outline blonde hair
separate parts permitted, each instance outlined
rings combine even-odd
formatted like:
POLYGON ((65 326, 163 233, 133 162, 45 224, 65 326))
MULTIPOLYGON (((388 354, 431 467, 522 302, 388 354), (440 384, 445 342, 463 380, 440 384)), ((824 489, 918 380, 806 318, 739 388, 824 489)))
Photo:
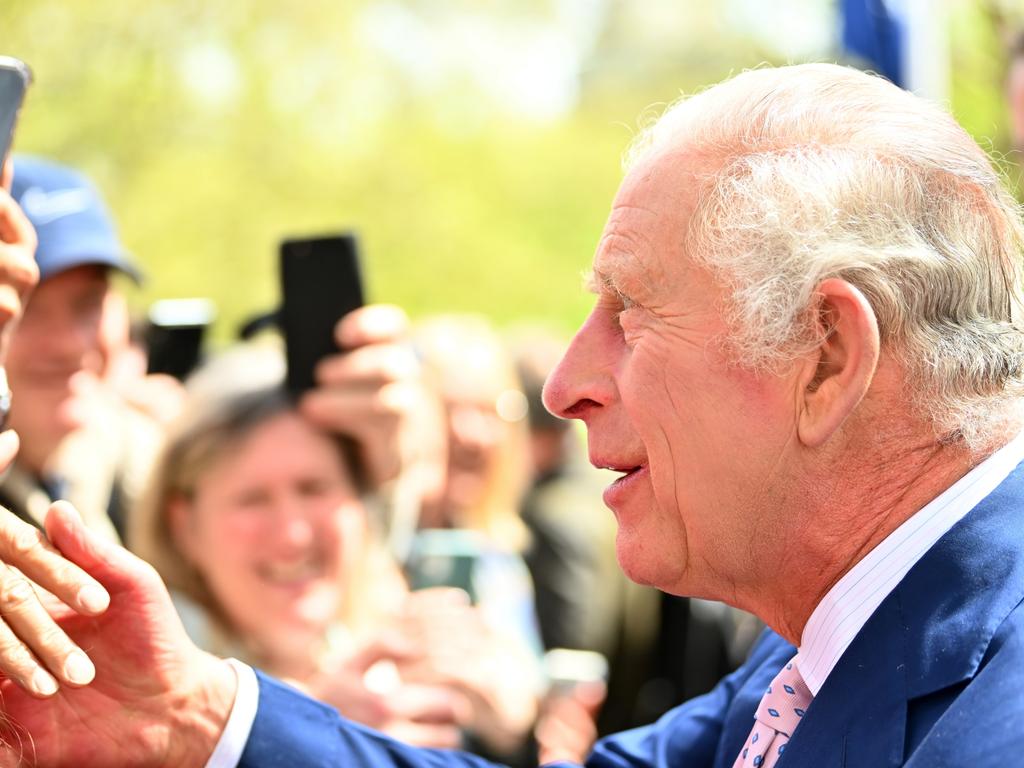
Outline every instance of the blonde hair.
POLYGON ((625 161, 627 168, 672 151, 692 151, 708 161, 709 172, 698 180, 696 208, 690 221, 685 247, 691 259, 711 270, 730 295, 725 311, 733 332, 726 342, 738 364, 766 369, 781 365, 820 341, 814 289, 830 276, 845 279, 864 293, 876 314, 884 346, 908 374, 912 407, 931 422, 938 438, 981 450, 1020 424, 1024 376, 1021 251, 1024 240, 1019 208, 985 153, 946 111, 879 78, 837 65, 810 64, 750 71, 674 105, 630 146, 625 161))

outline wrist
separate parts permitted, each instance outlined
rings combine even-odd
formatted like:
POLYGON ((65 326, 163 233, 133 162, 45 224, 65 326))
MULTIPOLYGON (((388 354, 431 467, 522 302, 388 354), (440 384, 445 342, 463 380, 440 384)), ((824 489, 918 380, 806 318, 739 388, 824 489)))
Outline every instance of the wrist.
POLYGON ((174 726, 174 732, 171 739, 171 753, 166 765, 204 767, 220 740, 230 717, 238 688, 237 674, 229 662, 206 653, 202 653, 202 663, 194 667, 199 671, 194 677, 196 684, 172 705, 174 726))

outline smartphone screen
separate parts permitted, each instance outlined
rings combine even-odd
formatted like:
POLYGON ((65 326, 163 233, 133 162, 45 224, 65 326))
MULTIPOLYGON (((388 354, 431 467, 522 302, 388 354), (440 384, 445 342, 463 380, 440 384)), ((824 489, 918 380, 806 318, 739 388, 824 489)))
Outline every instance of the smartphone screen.
POLYGON ((0 56, 0 166, 9 153, 13 137, 15 124, 28 86, 31 81, 31 73, 27 66, 19 60, 11 57, 0 56))
POLYGON ((476 604, 478 598, 475 581, 484 546, 478 534, 464 529, 426 529, 417 532, 413 539, 408 559, 404 565, 405 573, 411 589, 416 590, 437 587, 453 587, 461 589, 469 595, 471 603, 476 604))
POLYGON ((282 299, 280 322, 286 345, 288 391, 295 397, 315 386, 314 370, 320 360, 339 351, 335 338, 335 327, 342 316, 363 305, 363 290, 359 266, 357 240, 351 233, 304 239, 290 239, 283 241, 280 248, 282 299))

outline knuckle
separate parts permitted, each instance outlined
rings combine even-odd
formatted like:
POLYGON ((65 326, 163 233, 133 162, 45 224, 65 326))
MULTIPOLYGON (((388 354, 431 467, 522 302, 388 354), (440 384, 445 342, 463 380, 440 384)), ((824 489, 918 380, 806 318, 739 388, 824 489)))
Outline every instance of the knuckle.
POLYGON ((17 612, 22 610, 35 599, 35 593, 32 587, 24 577, 16 576, 11 578, 0 586, 0 608, 5 612, 17 612))
POLYGON ((0 253, 0 282, 11 285, 21 293, 32 287, 38 282, 39 272, 38 265, 35 261, 33 255, 34 248, 27 245, 20 245, 8 244, 0 253))
POLYGON ((43 538, 41 532, 27 524, 23 524, 13 531, 10 538, 10 549, 16 555, 22 556, 31 554, 42 547, 43 538))
POLYGON ((38 265, 31 254, 31 250, 29 250, 18 263, 12 266, 12 280, 19 289, 22 294, 33 287, 38 283, 40 274, 38 265))
POLYGON ((27 226, 24 228, 22 241, 30 256, 33 256, 38 247, 38 237, 34 228, 29 223, 27 217, 23 217, 24 221, 27 226))
POLYGON ((2 286, 0 286, 0 327, 6 326, 11 321, 20 316, 22 307, 20 301, 13 297, 3 295, 2 286))
POLYGON ((70 651, 66 635, 56 624, 51 623, 39 631, 37 648, 44 649, 52 653, 66 653, 70 651))
POLYGON ((35 667, 36 661, 25 645, 11 635, 0 639, 0 664, 4 669, 23 673, 35 667))

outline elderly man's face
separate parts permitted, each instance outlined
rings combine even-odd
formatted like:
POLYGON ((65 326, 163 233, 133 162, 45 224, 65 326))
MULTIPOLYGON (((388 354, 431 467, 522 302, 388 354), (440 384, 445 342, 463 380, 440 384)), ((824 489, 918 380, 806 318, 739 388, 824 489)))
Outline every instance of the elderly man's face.
POLYGON ((625 473, 604 494, 619 523, 617 546, 620 563, 631 578, 673 592, 720 598, 764 578, 762 535, 773 539, 773 521, 792 470, 796 398, 791 377, 757 375, 728 363, 720 344, 727 330, 721 314, 722 292, 706 271, 692 264, 683 249, 686 227, 694 205, 694 162, 681 155, 641 165, 629 174, 618 194, 594 259, 595 307, 547 384, 545 401, 557 414, 586 421, 591 462, 625 473))

